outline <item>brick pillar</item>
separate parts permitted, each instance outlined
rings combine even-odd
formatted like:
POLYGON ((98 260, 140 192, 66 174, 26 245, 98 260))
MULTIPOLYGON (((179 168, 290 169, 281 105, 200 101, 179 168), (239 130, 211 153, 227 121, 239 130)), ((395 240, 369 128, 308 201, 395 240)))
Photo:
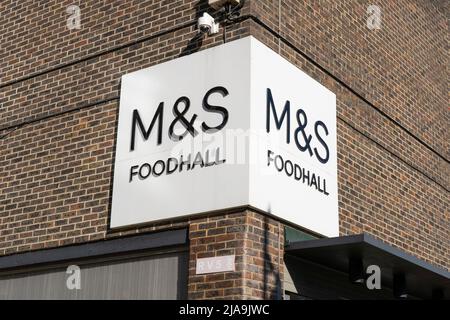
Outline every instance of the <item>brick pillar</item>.
POLYGON ((282 297, 283 268, 283 255, 284 233, 282 224, 261 214, 249 211, 242 212, 204 218, 191 221, 189 229, 190 248, 189 263, 188 298, 193 299, 274 299, 282 297), (203 275, 195 275, 196 259, 235 254, 235 272, 222 272, 203 275))

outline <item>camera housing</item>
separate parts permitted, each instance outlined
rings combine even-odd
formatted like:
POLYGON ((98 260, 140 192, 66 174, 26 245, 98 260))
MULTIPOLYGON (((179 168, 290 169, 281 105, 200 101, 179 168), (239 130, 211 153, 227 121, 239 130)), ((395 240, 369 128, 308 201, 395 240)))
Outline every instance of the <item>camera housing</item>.
POLYGON ((215 20, 212 16, 205 12, 198 20, 198 27, 201 33, 206 33, 209 35, 215 34, 219 32, 219 24, 215 22, 215 20))

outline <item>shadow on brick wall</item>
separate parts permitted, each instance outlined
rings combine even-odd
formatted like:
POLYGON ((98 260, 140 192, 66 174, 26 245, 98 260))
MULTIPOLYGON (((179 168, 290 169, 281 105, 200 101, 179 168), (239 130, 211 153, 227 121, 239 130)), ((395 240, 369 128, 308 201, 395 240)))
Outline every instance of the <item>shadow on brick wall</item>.
MULTIPOLYGON (((264 258, 264 265, 263 284, 264 298, 265 300, 270 299, 282 300, 282 285, 279 270, 277 270, 271 260, 268 248, 269 244, 269 226, 268 217, 264 215, 264 244, 263 248, 264 258), (269 276, 272 272, 274 274, 276 279, 275 288, 269 290, 269 286, 268 284, 269 280, 269 276)), ((281 244, 277 242, 278 248, 281 244)), ((268 211, 270 214, 270 207, 268 211)), ((280 230, 277 231, 280 232, 280 230)))

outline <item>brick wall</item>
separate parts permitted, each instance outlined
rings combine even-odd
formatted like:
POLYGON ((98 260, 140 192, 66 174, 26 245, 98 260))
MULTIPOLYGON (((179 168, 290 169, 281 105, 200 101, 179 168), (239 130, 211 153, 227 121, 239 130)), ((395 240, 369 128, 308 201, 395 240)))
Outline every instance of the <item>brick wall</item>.
MULTIPOLYGON (((0 60, 8 66, 2 66, 0 89, 0 135, 1 139, 0 168, 0 216, 1 222, 0 255, 33 249, 45 248, 123 235, 124 232, 106 234, 116 131, 120 78, 123 74, 164 62, 199 49, 207 48, 222 42, 222 35, 198 41, 195 25, 172 30, 187 22, 196 23, 196 16, 207 7, 203 1, 138 1, 123 12, 124 1, 109 2, 83 1, 81 5, 82 30, 68 31, 65 24, 65 9, 72 2, 48 1, 43 5, 36 2, 1 1, 1 43, 0 60), (34 40, 33 36, 49 43, 45 51, 29 54, 33 46, 15 49, 21 38, 34 40), (140 21, 143 13, 152 18, 145 23, 139 22, 140 35, 129 35, 128 29, 136 31, 133 20, 140 21), (31 36, 22 32, 32 27, 36 22, 42 27, 31 36), (160 22, 174 15, 188 18, 160 22), (69 55, 74 46, 80 50, 79 54, 69 55), (79 41, 87 45, 75 45, 79 41), (57 15, 60 19, 49 19, 57 15)), ((248 21, 228 28, 227 37, 230 41, 248 33, 248 21)), ((153 230, 159 226, 151 226, 142 230, 131 230, 124 233, 153 230)), ((159 227, 173 226, 172 222, 159 227)))
POLYGON ((193 221, 189 228, 190 252, 189 278, 188 289, 190 299, 209 299, 214 298, 237 299, 274 299, 282 297, 283 265, 284 261, 283 257, 284 235, 282 223, 253 212, 246 211, 225 215, 216 216, 193 221), (196 259, 219 256, 235 254, 235 272, 224 272, 201 275, 195 275, 196 259))
POLYGON ((249 32, 337 94, 338 152, 338 174, 340 221, 340 234, 367 232, 431 263, 450 268, 449 233, 450 228, 448 191, 450 186, 449 153, 449 133, 448 91, 446 68, 448 61, 446 50, 447 30, 444 2, 416 1, 285 1, 278 1, 251 1, 251 12, 281 36, 282 40, 257 23, 253 23, 249 32), (381 30, 369 30, 366 25, 366 9, 371 4, 377 4, 382 10, 381 30))
MULTIPOLYGON (((222 43, 222 34, 200 40, 196 35, 195 18, 207 8, 204 0, 91 1, 23 1, 3 0, 0 6, 0 255, 115 237, 127 234, 184 226, 189 226, 191 256, 190 261, 189 292, 191 298, 265 298, 277 296, 282 278, 282 226, 277 222, 250 211, 166 222, 120 232, 107 231, 111 194, 111 181, 120 79, 123 74, 137 70, 222 43), (202 276, 194 276, 195 258, 229 253, 236 254, 237 272, 202 276), (65 8, 71 4, 80 4, 83 27, 79 30, 67 30, 65 8)), ((450 269, 449 202, 450 171, 448 160, 450 154, 447 68, 447 25, 445 2, 420 0, 376 1, 382 10, 381 30, 369 30, 366 26, 366 10, 371 1, 343 1, 247 0, 241 14, 256 16, 227 27, 226 37, 229 41, 252 34, 337 94, 339 208, 341 234, 367 232, 422 259, 450 269)))

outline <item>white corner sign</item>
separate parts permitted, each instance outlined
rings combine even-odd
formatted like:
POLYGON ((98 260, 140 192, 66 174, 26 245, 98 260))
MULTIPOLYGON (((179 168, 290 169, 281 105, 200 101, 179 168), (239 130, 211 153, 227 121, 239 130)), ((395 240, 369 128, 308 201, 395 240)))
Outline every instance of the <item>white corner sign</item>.
POLYGON ((111 227, 115 228, 223 209, 248 205, 325 236, 338 236, 337 158, 336 151, 336 98, 333 93, 253 37, 248 37, 122 76, 122 80, 115 163, 111 220, 111 227))
POLYGON ((196 274, 203 274, 219 272, 235 271, 235 255, 229 255, 225 256, 221 256, 206 258, 200 258, 196 260, 196 274))

